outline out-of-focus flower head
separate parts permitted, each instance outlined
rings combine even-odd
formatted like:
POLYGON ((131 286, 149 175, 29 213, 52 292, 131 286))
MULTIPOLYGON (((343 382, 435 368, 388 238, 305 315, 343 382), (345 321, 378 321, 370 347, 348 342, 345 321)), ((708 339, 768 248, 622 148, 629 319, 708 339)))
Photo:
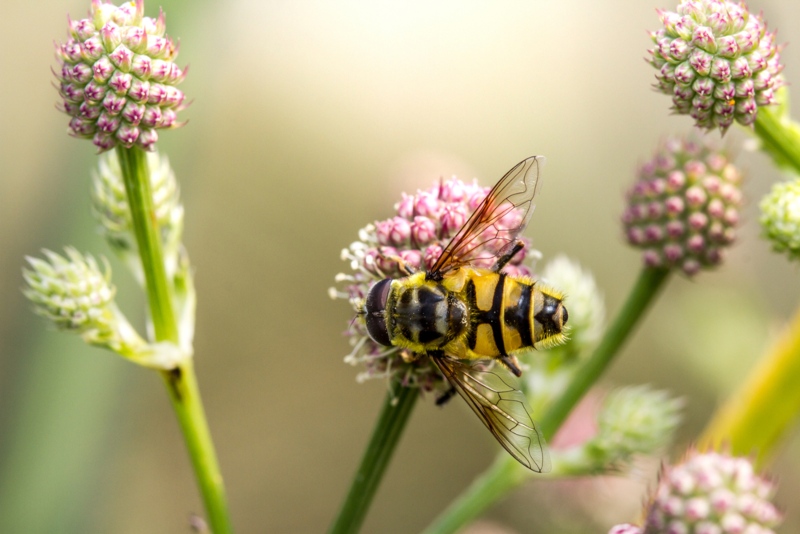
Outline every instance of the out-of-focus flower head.
MULTIPOLYGON (((144 281, 144 275, 141 271, 141 260, 138 255, 131 214, 121 168, 116 152, 112 151, 99 156, 97 169, 92 173, 92 208, 95 216, 100 223, 100 229, 110 246, 129 266, 140 281, 144 281)), ((178 182, 167 158, 154 151, 146 154, 156 222, 159 229, 168 273, 175 272, 181 245, 184 210, 180 200, 178 182)))
POLYGON ((773 528, 781 523, 782 515, 770 500, 775 493, 775 486, 770 480, 757 474, 749 459, 715 452, 703 453, 691 451, 681 463, 663 468, 653 499, 647 510, 645 533, 650 534, 669 532, 680 532, 688 534, 697 534, 713 532, 721 534, 746 533, 774 534, 773 528))
POLYGON ((762 201, 760 205, 761 211, 761 216, 760 220, 764 234, 770 241, 775 251, 786 253, 790 259, 800 259, 800 178, 790 181, 777 183, 773 186, 771 191, 762 201))
POLYGON ((644 263, 649 267, 678 268, 690 276, 705 268, 712 268, 723 261, 725 249, 734 242, 742 204, 741 173, 733 164, 728 153, 716 147, 711 141, 690 136, 685 138, 669 137, 661 143, 652 159, 640 167, 638 179, 627 193, 627 207, 622 217, 625 233, 629 244, 642 250, 644 263))

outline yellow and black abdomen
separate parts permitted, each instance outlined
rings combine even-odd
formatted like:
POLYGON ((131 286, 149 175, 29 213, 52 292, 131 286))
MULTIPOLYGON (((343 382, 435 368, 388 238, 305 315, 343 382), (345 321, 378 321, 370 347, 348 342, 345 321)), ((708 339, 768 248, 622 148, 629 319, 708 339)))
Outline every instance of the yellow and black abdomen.
POLYGON ((463 354, 455 354, 463 358, 495 358, 536 346, 559 342, 563 337, 562 331, 567 320, 567 313, 560 294, 550 288, 524 277, 514 277, 481 269, 469 269, 462 294, 470 313, 470 325, 464 341, 464 350, 454 350, 463 354))

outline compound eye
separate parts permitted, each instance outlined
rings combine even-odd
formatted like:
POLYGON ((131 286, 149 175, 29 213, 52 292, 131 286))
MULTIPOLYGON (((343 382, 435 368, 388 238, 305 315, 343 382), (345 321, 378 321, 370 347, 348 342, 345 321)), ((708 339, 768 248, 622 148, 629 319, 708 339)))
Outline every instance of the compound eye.
POLYGON ((375 284, 370 290, 366 299, 365 308, 366 316, 365 320, 367 329, 369 335, 375 342, 385 346, 392 346, 385 319, 386 309, 386 305, 391 287, 392 279, 385 279, 375 284))

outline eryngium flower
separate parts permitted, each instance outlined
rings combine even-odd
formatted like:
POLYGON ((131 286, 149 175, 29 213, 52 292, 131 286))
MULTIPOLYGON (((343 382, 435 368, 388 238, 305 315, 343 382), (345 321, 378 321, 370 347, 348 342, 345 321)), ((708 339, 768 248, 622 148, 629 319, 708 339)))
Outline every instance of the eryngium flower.
POLYGON ((55 48, 60 70, 55 73, 59 81, 59 91, 63 99, 60 109, 72 117, 68 127, 73 136, 89 139, 103 152, 119 144, 129 148, 136 145, 149 150, 158 138, 157 129, 178 127, 177 113, 182 107, 185 95, 175 86, 183 80, 185 72, 174 63, 179 49, 165 33, 165 18, 162 11, 157 19, 143 16, 143 0, 126 2, 118 7, 102 0, 93 0, 88 19, 69 20, 70 39, 55 48))
POLYGON ((141 350, 145 343, 131 327, 114 303, 115 289, 110 282, 110 270, 107 263, 102 271, 93 256, 84 256, 69 246, 64 257, 48 250, 44 251, 47 261, 31 257, 27 257, 32 269, 22 270, 28 286, 23 292, 34 304, 37 313, 53 322, 61 330, 72 331, 80 334, 87 343, 111 349, 124 355, 129 355, 141 350))
POLYGON ((768 32, 760 15, 750 13, 744 3, 736 3, 726 0, 681 0, 676 12, 658 11, 664 28, 650 34, 655 44, 650 62, 658 71, 656 89, 672 96, 674 112, 681 114, 688 114, 695 119, 697 126, 706 129, 718 128, 724 133, 734 120, 744 125, 750 125, 755 121, 758 107, 775 104, 775 92, 783 83, 779 49, 775 42, 775 32, 768 32))
POLYGON ((673 398, 665 391, 654 390, 647 386, 632 386, 614 390, 605 397, 598 419, 598 431, 588 444, 590 455, 606 466, 629 461, 635 454, 651 454, 668 444, 681 419, 680 414, 683 403, 680 399, 673 398))
POLYGON ((734 242, 742 198, 740 187, 741 175, 726 152, 717 148, 709 142, 691 138, 669 138, 662 142, 653 159, 640 168, 638 180, 627 194, 628 205, 622 217, 627 239, 630 244, 644 251, 643 258, 646 265, 651 267, 680 268, 688 275, 693 275, 703 268, 713 267, 722 261, 725 249, 734 242))
POLYGON ((760 208, 762 213, 760 220, 764 234, 770 241, 775 251, 784 252, 792 259, 800 259, 800 178, 792 181, 778 183, 774 185, 770 193, 761 201, 760 208))
MULTIPOLYGON (((332 288, 329 294, 334 298, 347 298, 356 312, 361 311, 369 288, 376 282, 386 278, 400 278, 405 276, 400 270, 396 258, 400 258, 414 271, 430 269, 445 247, 491 190, 474 184, 466 184, 454 177, 425 190, 420 190, 414 195, 403 194, 400 202, 395 205, 396 216, 371 224, 359 231, 359 240, 342 251, 342 259, 350 262, 352 273, 342 273, 336 276, 336 282, 345 284, 343 291, 332 288)), ((426 391, 443 391, 449 388, 444 382, 437 368, 426 358, 420 358, 399 348, 382 346, 374 342, 367 334, 365 326, 359 321, 353 320, 347 331, 353 350, 344 360, 353 365, 363 363, 367 369, 358 375, 357 380, 386 377, 397 381, 407 387, 419 387, 426 391)), ((526 256, 532 255, 527 241, 522 238, 526 245, 501 272, 517 276, 530 276, 531 272, 522 262, 526 256)))
POLYGON ((782 520, 782 515, 770 501, 775 491, 774 483, 756 474, 749 459, 714 452, 701 454, 693 450, 681 464, 663 468, 655 494, 647 512, 645 534, 672 533, 698 534, 711 532, 720 534, 749 533, 769 534, 782 520))

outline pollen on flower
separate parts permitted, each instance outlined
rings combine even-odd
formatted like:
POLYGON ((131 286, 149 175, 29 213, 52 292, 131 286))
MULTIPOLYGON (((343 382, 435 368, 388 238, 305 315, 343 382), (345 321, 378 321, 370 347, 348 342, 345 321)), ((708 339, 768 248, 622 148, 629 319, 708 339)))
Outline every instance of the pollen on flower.
POLYGON ((182 126, 176 120, 176 112, 184 108, 184 94, 174 86, 183 80, 186 71, 176 65, 177 48, 169 37, 164 35, 164 16, 162 12, 157 20, 143 16, 144 6, 143 0, 138 0, 117 6, 104 0, 92 0, 88 18, 69 22, 70 39, 56 47, 56 55, 60 65, 55 72, 59 82, 59 91, 63 99, 60 109, 74 118, 69 122, 69 132, 75 137, 91 139, 101 152, 120 145, 130 148, 135 145, 150 151, 157 139, 156 130, 182 126))
MULTIPOLYGON (((345 362, 352 365, 363 365, 365 370, 357 375, 358 382, 376 378, 390 379, 408 387, 416 387, 439 394, 449 389, 435 365, 428 359, 397 347, 380 345, 369 337, 362 316, 366 297, 373 284, 387 278, 403 278, 407 272, 430 269, 451 239, 489 192, 487 188, 452 177, 411 195, 403 194, 400 201, 394 205, 395 212, 393 216, 366 226, 358 232, 358 239, 340 253, 341 260, 349 263, 351 272, 337 274, 335 278, 337 286, 328 291, 332 298, 349 300, 357 319, 350 322, 345 334, 349 338, 352 350, 345 358, 345 362)), ((526 246, 504 269, 505 273, 518 276, 531 276, 531 270, 522 260, 539 258, 538 252, 530 250, 524 238, 526 246)))

